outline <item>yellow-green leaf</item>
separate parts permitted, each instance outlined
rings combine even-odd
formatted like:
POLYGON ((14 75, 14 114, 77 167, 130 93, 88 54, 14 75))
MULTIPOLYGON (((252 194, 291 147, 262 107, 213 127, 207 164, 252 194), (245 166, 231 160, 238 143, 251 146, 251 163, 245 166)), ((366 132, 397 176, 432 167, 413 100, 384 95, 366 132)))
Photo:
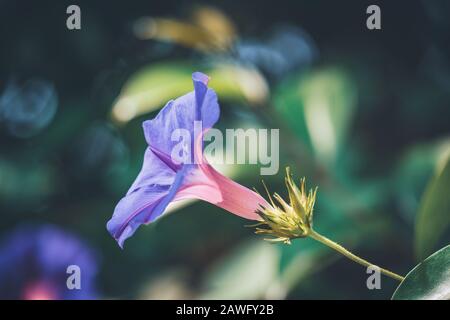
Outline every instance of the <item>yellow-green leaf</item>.
POLYGON ((115 120, 122 123, 127 122, 138 116, 157 110, 170 100, 175 99, 193 90, 191 75, 196 71, 201 71, 207 74, 211 79, 209 85, 217 92, 219 99, 235 101, 251 104, 258 104, 264 102, 268 95, 268 86, 265 79, 257 70, 226 63, 219 63, 207 68, 202 68, 188 63, 172 62, 155 64, 145 67, 131 76, 124 86, 112 109, 112 115, 115 120))

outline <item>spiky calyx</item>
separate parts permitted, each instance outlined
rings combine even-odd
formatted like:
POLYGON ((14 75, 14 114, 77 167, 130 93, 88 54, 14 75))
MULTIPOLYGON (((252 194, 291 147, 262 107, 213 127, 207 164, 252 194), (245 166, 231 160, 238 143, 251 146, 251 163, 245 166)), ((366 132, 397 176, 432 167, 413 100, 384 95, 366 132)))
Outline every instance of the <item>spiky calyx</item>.
POLYGON ((300 181, 300 188, 295 184, 288 166, 286 173, 285 183, 289 194, 289 204, 279 194, 275 193, 272 197, 266 187, 266 191, 270 200, 271 207, 262 207, 258 212, 262 220, 256 225, 256 234, 263 234, 273 236, 266 240, 274 242, 283 242, 289 244, 291 239, 307 237, 311 233, 313 222, 313 212, 317 191, 317 187, 306 192, 306 182, 304 177, 300 181))

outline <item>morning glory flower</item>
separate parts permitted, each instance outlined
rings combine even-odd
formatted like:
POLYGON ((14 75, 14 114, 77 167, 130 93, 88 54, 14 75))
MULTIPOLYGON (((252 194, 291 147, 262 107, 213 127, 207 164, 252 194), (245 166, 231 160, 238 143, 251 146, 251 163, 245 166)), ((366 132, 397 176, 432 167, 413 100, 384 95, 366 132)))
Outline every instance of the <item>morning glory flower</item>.
POLYGON ((0 299, 9 299, 38 300, 87 299, 95 299, 97 295, 95 287, 95 281, 97 270, 97 261, 92 250, 74 236, 65 232, 54 226, 48 225, 34 227, 30 226, 20 226, 5 237, 0 243, 0 299), (67 284, 69 275, 68 266, 78 266, 80 271, 80 288, 70 289, 67 284))
POLYGON ((131 236, 141 224, 148 224, 160 217, 171 202, 185 199, 194 198, 209 202, 243 218, 254 220, 260 220, 257 211, 261 208, 269 205, 264 198, 255 192, 235 182, 216 171, 203 156, 203 134, 219 120, 220 111, 216 93, 207 86, 209 78, 204 73, 196 72, 192 75, 194 91, 168 102, 155 118, 144 122, 143 127, 145 138, 148 146, 145 152, 142 169, 134 182, 126 194, 117 205, 111 218, 107 224, 107 229, 122 248, 125 240, 131 236), (174 149, 179 148, 180 142, 173 139, 173 134, 180 129, 189 132, 191 138, 183 147, 184 161, 180 161, 172 156, 174 149), (201 123, 201 131, 197 127, 197 123, 201 123))

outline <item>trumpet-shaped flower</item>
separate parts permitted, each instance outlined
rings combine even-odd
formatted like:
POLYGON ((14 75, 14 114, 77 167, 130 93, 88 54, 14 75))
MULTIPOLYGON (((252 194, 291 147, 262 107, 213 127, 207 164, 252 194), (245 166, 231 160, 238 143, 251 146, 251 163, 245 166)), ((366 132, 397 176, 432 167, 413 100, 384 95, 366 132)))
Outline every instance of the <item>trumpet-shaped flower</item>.
POLYGON ((230 212, 247 219, 258 220, 259 216, 256 212, 261 208, 269 205, 260 195, 222 175, 213 168, 206 160, 203 155, 203 134, 218 121, 220 112, 216 94, 207 85, 209 78, 204 74, 197 72, 192 75, 194 91, 176 99, 168 102, 155 118, 143 123, 144 133, 148 146, 145 152, 143 164, 141 171, 127 193, 116 206, 113 216, 107 224, 107 229, 122 247, 125 240, 132 235, 141 224, 147 224, 152 222, 162 215, 170 202, 191 198, 195 198, 209 202, 230 212), (188 154, 183 159, 195 159, 195 161, 176 161, 172 156, 174 148, 179 147, 179 142, 173 140, 173 135, 176 129, 187 130, 190 134, 190 140, 183 148, 188 154), (201 122, 202 130, 196 130, 196 124, 201 122))

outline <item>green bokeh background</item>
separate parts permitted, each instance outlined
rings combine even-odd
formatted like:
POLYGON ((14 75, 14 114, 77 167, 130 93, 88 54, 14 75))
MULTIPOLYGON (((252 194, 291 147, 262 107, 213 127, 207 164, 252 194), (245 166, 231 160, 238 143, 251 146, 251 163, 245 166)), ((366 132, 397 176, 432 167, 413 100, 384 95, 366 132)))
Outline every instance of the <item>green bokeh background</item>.
MULTIPOLYGON (((12 79, 20 84, 31 78, 44 79, 53 85, 58 98, 56 114, 48 125, 26 137, 18 137, 0 117, 0 236, 22 224, 54 224, 79 236, 99 253, 100 267, 97 282, 101 298, 215 298, 390 299, 397 283, 383 276, 381 290, 367 290, 365 269, 343 258, 310 239, 292 241, 292 245, 270 245, 243 226, 249 223, 207 203, 195 202, 138 231, 121 250, 106 231, 106 225, 117 203, 139 172, 145 145, 140 122, 156 115, 159 104, 124 123, 119 123, 111 113, 118 98, 134 92, 124 90, 135 84, 139 92, 151 90, 153 83, 172 87, 166 96, 156 89, 151 97, 165 101, 186 91, 186 80, 193 71, 217 72, 210 82, 219 94, 222 113, 218 128, 251 127, 280 128, 280 172, 274 176, 260 177, 259 166, 249 165, 232 168, 232 177, 244 185, 262 190, 262 177, 272 191, 285 195, 283 184, 284 167, 289 164, 297 177, 306 176, 310 186, 319 185, 315 225, 317 230, 383 267, 405 274, 422 258, 449 243, 448 178, 427 194, 442 201, 439 213, 441 229, 435 239, 428 240, 427 231, 416 231, 416 217, 423 206, 425 190, 448 158, 450 142, 450 90, 449 3, 444 1, 377 1, 382 13, 382 30, 366 29, 366 8, 372 1, 210 1, 208 5, 221 12, 235 27, 236 37, 228 51, 200 51, 176 42, 138 39, 133 31, 134 22, 143 17, 163 17, 194 23, 189 14, 204 7, 205 3, 167 0, 122 2, 96 1, 78 1, 82 14, 82 30, 70 31, 65 27, 68 1, 0 1, 0 93, 12 79), (255 42, 267 45, 274 31, 283 26, 302 29, 307 36, 314 59, 295 66, 280 75, 257 66, 250 69, 266 84, 268 91, 263 102, 256 103, 233 87, 234 82, 216 70, 219 64, 239 61, 238 68, 249 69, 239 58, 237 45, 255 42), (328 115, 332 146, 320 139, 324 124, 315 121, 318 107, 328 115), (136 84, 136 75, 144 72, 144 81, 136 84)), ((427 223, 428 213, 422 213, 421 226, 427 223)))

